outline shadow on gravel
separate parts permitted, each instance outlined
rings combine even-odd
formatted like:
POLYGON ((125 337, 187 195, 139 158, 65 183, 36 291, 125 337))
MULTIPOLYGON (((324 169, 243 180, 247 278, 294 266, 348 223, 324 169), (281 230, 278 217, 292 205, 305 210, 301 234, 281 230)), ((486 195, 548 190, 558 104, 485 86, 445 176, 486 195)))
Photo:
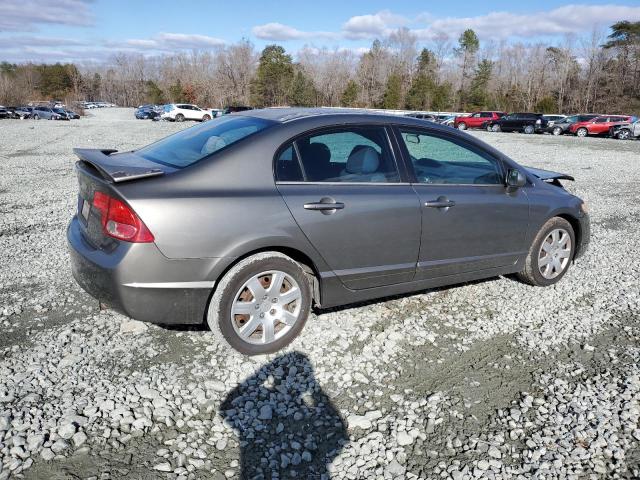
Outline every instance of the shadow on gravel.
POLYGON ((348 442, 345 422, 315 379, 313 367, 306 356, 296 351, 278 357, 262 367, 256 373, 230 392, 220 407, 220 414, 234 429, 240 440, 240 477, 244 479, 269 479, 294 477, 304 479, 329 479, 328 466, 348 442))

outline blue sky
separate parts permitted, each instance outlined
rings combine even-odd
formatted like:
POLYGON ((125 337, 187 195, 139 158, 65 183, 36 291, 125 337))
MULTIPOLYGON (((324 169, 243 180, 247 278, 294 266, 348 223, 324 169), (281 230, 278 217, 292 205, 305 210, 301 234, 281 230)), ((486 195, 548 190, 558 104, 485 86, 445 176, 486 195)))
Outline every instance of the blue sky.
POLYGON ((587 36, 595 27, 604 29, 617 20, 640 20, 640 1, 622 0, 609 3, 587 0, 574 3, 540 0, 533 2, 496 1, 489 2, 467 1, 415 1, 343 0, 301 1, 243 0, 234 2, 197 0, 0 0, 0 61, 103 61, 119 51, 149 55, 213 48, 247 38, 259 48, 271 43, 279 43, 293 54, 305 46, 352 49, 357 53, 368 47, 374 38, 383 38, 397 28, 406 27, 416 35, 420 44, 427 46, 436 39, 448 38, 454 41, 463 29, 473 28, 482 40, 536 42, 561 41, 566 35, 587 36))

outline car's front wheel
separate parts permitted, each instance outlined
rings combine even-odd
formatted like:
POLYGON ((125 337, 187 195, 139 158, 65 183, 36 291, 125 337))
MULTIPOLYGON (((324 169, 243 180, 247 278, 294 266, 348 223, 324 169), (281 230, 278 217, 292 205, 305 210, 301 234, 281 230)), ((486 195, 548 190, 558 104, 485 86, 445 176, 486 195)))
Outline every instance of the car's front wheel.
POLYGON ((579 137, 585 137, 588 135, 588 131, 586 128, 582 127, 577 129, 576 134, 579 137))
POLYGON ((457 129, 462 130, 466 130, 467 128, 467 127, 466 123, 462 122, 461 122, 457 125, 457 129))
POLYGON ((501 132, 501 126, 498 124, 493 124, 491 127, 491 131, 494 132, 501 132))
POLYGON ((552 132, 554 136, 558 136, 562 134, 563 132, 561 127, 554 127, 552 131, 552 132))
POLYGON ((527 134, 533 134, 535 130, 535 128, 531 125, 526 125, 524 128, 524 133, 527 134))
POLYGON ((248 257, 237 264, 220 280, 210 302, 207 317, 208 326, 216 336, 243 354, 252 355, 271 353, 284 348, 298 335, 304 326, 311 308, 311 290, 309 278, 300 265, 289 257, 278 252, 263 252, 248 257))
POLYGON ((566 273, 574 256, 575 248, 575 233, 570 223, 565 219, 558 217, 553 217, 545 223, 535 238, 526 258, 524 269, 517 274, 521 280, 534 286, 547 286, 557 283, 566 273))
POLYGON ((211 116, 207 114, 206 114, 202 117, 202 121, 205 122, 211 120, 211 116))
POLYGON ((617 132, 616 137, 621 140, 628 140, 630 137, 630 131, 627 129, 622 129, 617 132))
POLYGON ((175 117, 175 121, 179 122, 183 122, 185 119, 184 115, 182 114, 177 114, 175 117))

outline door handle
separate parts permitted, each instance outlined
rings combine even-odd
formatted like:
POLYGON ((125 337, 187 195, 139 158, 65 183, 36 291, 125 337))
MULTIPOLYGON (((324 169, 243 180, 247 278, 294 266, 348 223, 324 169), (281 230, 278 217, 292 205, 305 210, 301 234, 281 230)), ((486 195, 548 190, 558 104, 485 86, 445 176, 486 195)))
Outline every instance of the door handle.
POLYGON ((430 201, 425 202, 424 204, 426 207, 435 208, 447 208, 452 207, 456 205, 455 201, 449 200, 445 197, 439 197, 438 199, 430 201))
POLYGON ((344 209, 345 204, 341 202, 324 202, 320 201, 322 202, 318 202, 308 203, 304 204, 304 209, 310 210, 321 211, 344 209))

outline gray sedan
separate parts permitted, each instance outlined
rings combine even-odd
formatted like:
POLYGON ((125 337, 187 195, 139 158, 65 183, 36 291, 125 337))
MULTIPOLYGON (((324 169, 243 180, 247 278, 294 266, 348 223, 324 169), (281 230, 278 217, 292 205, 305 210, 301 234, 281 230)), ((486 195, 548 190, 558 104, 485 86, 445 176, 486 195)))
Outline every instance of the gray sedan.
POLYGON ((584 253, 589 240, 589 219, 584 202, 566 191, 560 181, 574 179, 569 175, 522 167, 500 152, 464 132, 411 118, 333 109, 276 109, 246 111, 189 128, 139 150, 119 153, 114 150, 76 149, 79 190, 77 212, 67 230, 73 273, 79 284, 97 299, 128 316, 145 321, 168 324, 208 324, 213 333, 244 354, 263 354, 283 348, 300 333, 312 307, 325 308, 506 274, 515 274, 530 285, 549 286, 561 280, 574 260, 584 253))

